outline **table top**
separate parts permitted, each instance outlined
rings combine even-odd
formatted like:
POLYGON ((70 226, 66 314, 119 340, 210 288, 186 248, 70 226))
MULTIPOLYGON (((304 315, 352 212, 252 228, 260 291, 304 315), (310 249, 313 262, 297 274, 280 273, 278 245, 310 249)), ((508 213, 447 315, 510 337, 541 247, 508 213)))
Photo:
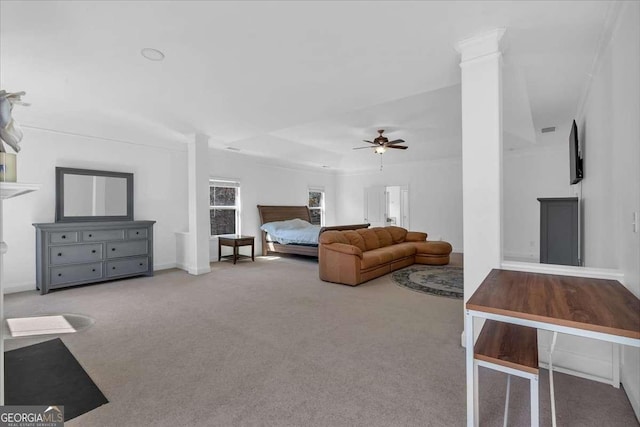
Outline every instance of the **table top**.
POLYGON ((467 309, 581 329, 632 338, 640 340, 640 300, 621 284, 619 281, 493 269, 465 305, 467 309))
POLYGON ((219 240, 227 240, 234 241, 238 240, 255 239, 255 237, 254 236, 240 235, 222 235, 218 236, 219 240))

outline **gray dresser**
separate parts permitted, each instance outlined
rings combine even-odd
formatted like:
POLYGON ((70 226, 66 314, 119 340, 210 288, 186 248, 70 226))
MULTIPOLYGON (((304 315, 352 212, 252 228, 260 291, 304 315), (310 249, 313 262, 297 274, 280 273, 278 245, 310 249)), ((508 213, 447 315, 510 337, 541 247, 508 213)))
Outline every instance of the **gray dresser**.
POLYGON ((41 294, 46 294, 49 290, 140 275, 153 276, 153 225, 156 221, 110 221, 108 222, 78 222, 33 224, 36 229, 36 264, 37 286, 41 294))

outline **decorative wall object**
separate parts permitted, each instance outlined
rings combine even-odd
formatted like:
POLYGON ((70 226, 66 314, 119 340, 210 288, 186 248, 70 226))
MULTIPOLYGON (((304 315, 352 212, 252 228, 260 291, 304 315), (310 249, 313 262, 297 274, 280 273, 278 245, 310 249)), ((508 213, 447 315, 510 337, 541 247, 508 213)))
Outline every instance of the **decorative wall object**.
POLYGON ((22 105, 29 105, 21 101, 21 97, 26 93, 24 92, 9 93, 4 90, 0 90, 0 182, 16 182, 17 178, 16 159, 16 155, 11 153, 6 152, 3 142, 10 146, 16 153, 20 151, 19 144, 23 137, 23 133, 13 118, 12 113, 13 105, 17 104, 22 105))

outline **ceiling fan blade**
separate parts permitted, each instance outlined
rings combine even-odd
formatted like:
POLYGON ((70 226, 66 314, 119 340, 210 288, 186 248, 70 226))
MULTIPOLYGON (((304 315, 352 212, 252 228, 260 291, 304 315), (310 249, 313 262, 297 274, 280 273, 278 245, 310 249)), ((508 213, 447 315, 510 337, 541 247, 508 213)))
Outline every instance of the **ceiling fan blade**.
POLYGON ((363 140, 363 142, 370 143, 370 144, 379 145, 377 142, 367 141, 369 140, 363 140))
POLYGON ((398 140, 391 141, 387 144, 391 144, 404 143, 405 141, 401 139, 396 139, 398 140))
POLYGON ((369 149, 374 148, 376 147, 365 146, 363 147, 358 147, 352 149, 354 150, 365 149, 369 149))
POLYGON ((387 148, 400 149, 405 149, 409 148, 407 146, 393 145, 386 145, 387 148))

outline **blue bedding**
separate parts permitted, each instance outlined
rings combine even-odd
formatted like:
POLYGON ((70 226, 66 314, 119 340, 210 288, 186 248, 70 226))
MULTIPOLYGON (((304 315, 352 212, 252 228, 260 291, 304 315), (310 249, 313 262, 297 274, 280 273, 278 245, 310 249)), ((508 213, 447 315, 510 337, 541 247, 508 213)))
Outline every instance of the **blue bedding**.
POLYGON ((321 227, 310 223, 301 219, 291 219, 293 220, 277 221, 263 224, 260 229, 268 233, 269 240, 283 244, 293 244, 318 245, 318 238, 321 227))

